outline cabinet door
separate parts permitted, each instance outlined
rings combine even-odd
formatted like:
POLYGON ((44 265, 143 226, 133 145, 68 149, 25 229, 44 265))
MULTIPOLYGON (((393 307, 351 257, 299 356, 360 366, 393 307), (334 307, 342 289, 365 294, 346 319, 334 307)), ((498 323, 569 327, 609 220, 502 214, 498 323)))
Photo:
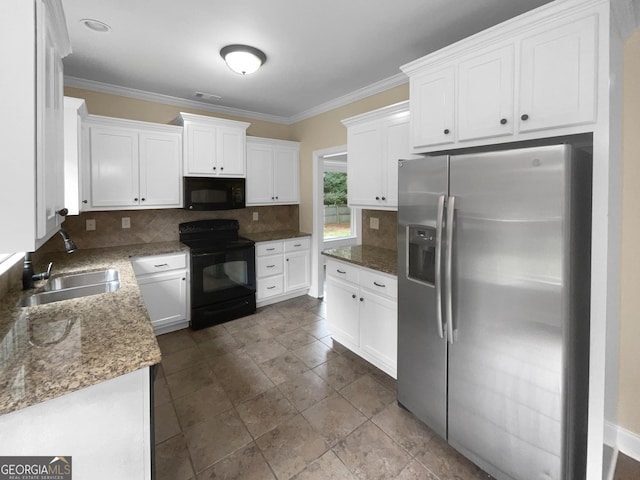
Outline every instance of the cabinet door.
POLYGON ((55 48, 51 15, 47 13, 47 4, 43 2, 44 16, 44 28, 40 35, 44 36, 39 46, 39 64, 37 69, 38 97, 40 116, 37 129, 39 147, 36 152, 37 156, 36 191, 37 200, 36 205, 37 239, 47 238, 53 232, 57 231, 63 219, 57 213, 64 205, 64 132, 63 77, 63 69, 62 62, 55 48))
POLYGON ((309 287, 310 283, 310 255, 308 250, 302 251, 285 254, 285 291, 291 291, 296 289, 309 287))
POLYGON ((178 322, 187 320, 187 270, 178 270, 138 277, 137 280, 150 318, 154 329, 178 322))
POLYGON ((246 139, 245 132, 242 128, 222 127, 217 127, 217 173, 221 176, 225 176, 245 177, 246 173, 245 164, 245 145, 246 139))
POLYGON ((458 68, 458 99, 457 117, 458 123, 457 136, 458 140, 467 140, 513 134, 514 86, 514 48, 512 44, 479 56, 475 55, 471 58, 460 63, 458 68))
POLYGON ((434 145, 453 143, 455 135, 454 128, 454 89, 455 67, 451 66, 436 72, 417 75, 410 79, 411 117, 411 145, 418 151, 423 147, 434 145))
POLYGON ((410 135, 409 118, 407 117, 385 122, 382 127, 383 139, 383 153, 381 175, 381 179, 383 187, 381 202, 385 207, 397 208, 398 204, 398 160, 410 158, 410 135))
POLYGON ((217 142, 218 140, 216 128, 211 126, 203 126, 195 124, 187 124, 184 129, 185 135, 184 168, 184 173, 186 176, 193 175, 204 175, 211 176, 217 174, 216 155, 217 157, 217 142))
POLYGON ((348 202, 350 206, 379 206, 381 197, 383 196, 381 183, 382 171, 381 167, 382 153, 381 129, 378 122, 369 124, 353 126, 348 129, 348 160, 347 164, 348 202))
POLYGON ((139 204, 138 137, 138 132, 123 128, 95 126, 91 127, 90 138, 91 188, 91 201, 92 207, 102 207, 135 206, 139 204))
POLYGON ((246 204, 272 204, 274 195, 273 192, 273 173, 272 150, 269 146, 257 144, 247 144, 247 165, 246 188, 246 204))
POLYGON ((273 150, 273 186, 275 202, 280 203, 299 203, 299 166, 298 149, 281 148, 275 147, 273 150))
POLYGON ((160 132, 153 133, 143 132, 139 134, 140 162, 140 206, 172 206, 179 207, 181 203, 181 146, 180 135, 160 132))
POLYGON ((383 369, 396 378, 397 364, 397 304, 393 301, 362 289, 360 295, 363 300, 360 304, 360 348, 376 360, 383 369))
POLYGON ((521 132, 585 123, 595 121, 596 113, 597 17, 593 15, 568 24, 557 24, 545 32, 522 39, 521 54, 519 119, 519 128, 521 132))
POLYGON ((332 279, 328 279, 326 283, 327 309, 327 320, 332 337, 349 348, 357 348, 359 344, 359 331, 360 327, 359 312, 359 291, 357 286, 347 283, 332 279))

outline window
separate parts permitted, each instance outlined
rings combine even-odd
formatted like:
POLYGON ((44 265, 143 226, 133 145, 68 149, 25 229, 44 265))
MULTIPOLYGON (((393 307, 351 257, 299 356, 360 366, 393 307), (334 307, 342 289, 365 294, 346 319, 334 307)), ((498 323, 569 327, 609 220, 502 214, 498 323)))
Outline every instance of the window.
POLYGON ((354 237, 356 233, 354 213, 351 208, 347 205, 347 180, 346 155, 343 155, 344 158, 332 158, 324 161, 324 240, 336 240, 354 237))

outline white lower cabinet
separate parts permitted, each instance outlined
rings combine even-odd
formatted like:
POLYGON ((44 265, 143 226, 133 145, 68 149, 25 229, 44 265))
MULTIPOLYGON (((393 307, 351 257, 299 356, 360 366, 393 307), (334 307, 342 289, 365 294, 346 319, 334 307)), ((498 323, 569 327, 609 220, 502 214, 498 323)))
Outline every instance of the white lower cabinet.
POLYGON ((267 305, 306 294, 310 285, 310 237, 300 237, 298 238, 256 243, 256 270, 257 288, 256 299, 258 307, 267 305))
POLYGON ((397 376, 397 277, 332 259, 327 262, 326 300, 327 304, 327 320, 332 338, 362 357, 394 378, 397 376))
POLYGON ((155 334, 161 334, 188 327, 189 321, 189 287, 190 283, 188 253, 171 254, 140 257, 132 257, 132 264, 155 334))

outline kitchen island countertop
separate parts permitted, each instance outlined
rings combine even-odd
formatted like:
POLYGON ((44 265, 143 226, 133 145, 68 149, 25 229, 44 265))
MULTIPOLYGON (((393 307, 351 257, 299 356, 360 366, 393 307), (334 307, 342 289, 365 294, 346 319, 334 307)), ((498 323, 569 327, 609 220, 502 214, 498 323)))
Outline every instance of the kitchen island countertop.
MULTIPOLYGON (((161 355, 130 261, 131 257, 188 251, 188 247, 176 241, 84 250, 69 254, 59 252, 42 254, 42 261, 53 261, 52 276, 79 271, 118 268, 121 285, 119 289, 113 292, 24 308, 16 307, 16 303, 24 296, 35 291, 23 292, 17 288, 10 290, 0 302, 0 414, 5 414, 159 363, 161 355)), ((45 270, 47 265, 36 264, 33 269, 37 272, 45 270)))
POLYGON ((394 250, 373 246, 365 245, 355 245, 335 248, 322 251, 323 255, 339 260, 393 275, 397 275, 397 252, 394 250))

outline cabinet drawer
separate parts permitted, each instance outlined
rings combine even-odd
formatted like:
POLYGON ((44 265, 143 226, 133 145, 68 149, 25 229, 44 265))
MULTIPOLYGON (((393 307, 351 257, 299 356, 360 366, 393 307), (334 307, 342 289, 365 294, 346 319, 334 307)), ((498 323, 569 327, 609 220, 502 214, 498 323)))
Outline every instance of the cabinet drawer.
POLYGON ((283 252, 283 242, 272 242, 270 243, 257 243, 255 247, 257 256, 271 255, 283 252))
POLYGON ((275 255, 262 257, 257 258, 256 267, 256 274, 258 278, 281 274, 283 273, 283 259, 282 255, 275 255))
POLYGON ((358 283, 359 277, 360 268, 354 265, 351 265, 346 263, 329 260, 327 263, 327 275, 344 280, 350 282, 354 283, 358 283))
POLYGON ((160 272, 170 270, 187 268, 187 255, 184 253, 178 253, 176 254, 136 257, 131 259, 132 266, 135 274, 140 275, 160 272))
POLYGON ((278 295, 283 293, 283 277, 281 274, 280 276, 270 277, 266 279, 257 279, 257 298, 258 300, 266 298, 271 296, 278 295))
POLYGON ((360 271, 360 286, 378 294, 393 298, 397 298, 397 278, 365 270, 360 271))
POLYGON ((309 237, 303 237, 284 241, 284 251, 289 252, 301 250, 308 250, 310 247, 310 241, 309 237))

